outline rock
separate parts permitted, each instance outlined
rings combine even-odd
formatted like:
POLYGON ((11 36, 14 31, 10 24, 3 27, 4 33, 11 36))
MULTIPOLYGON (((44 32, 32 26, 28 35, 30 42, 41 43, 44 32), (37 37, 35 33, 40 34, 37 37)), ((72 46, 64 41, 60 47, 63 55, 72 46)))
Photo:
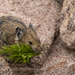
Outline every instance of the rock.
POLYGON ((3 57, 0 57, 0 75, 13 75, 13 73, 11 69, 8 64, 3 57))
POLYGON ((65 43, 67 47, 71 49, 75 49, 75 1, 73 0, 65 0, 63 4, 62 13, 61 11, 62 15, 62 22, 60 28, 60 37, 64 43, 65 43))
POLYGON ((49 54, 49 53, 48 49, 47 51, 42 52, 42 54, 38 56, 33 57, 31 60, 29 65, 31 66, 32 69, 32 67, 37 68, 41 68, 46 60, 49 54))
POLYGON ((65 0, 55 0, 62 6, 64 1, 65 0))
POLYGON ((30 22, 33 24, 37 31, 38 36, 40 39, 42 44, 46 44, 47 43, 51 44, 53 39, 55 28, 55 24, 57 19, 58 20, 60 16, 60 9, 61 9, 60 5, 56 2, 54 1, 56 0, 48 0, 50 1, 46 0, 42 1, 40 0, 36 1, 38 0, 33 1, 31 0, 30 1, 18 0, 14 1, 16 0, 10 0, 4 1, 6 0, 2 1, 1 2, 1 6, 0 4, 1 8, 0 6, 1 11, 0 9, 1 13, 0 11, 0 16, 5 16, 10 15, 18 17, 22 19, 27 26, 28 26, 30 22), (10 7, 8 8, 4 9, 6 8, 4 7, 10 7), (47 41, 48 40, 50 41, 47 41))
POLYGON ((14 75, 42 75, 43 71, 38 69, 31 68, 25 67, 23 68, 19 67, 21 68, 15 67, 17 68, 13 68, 14 75))
MULTIPOLYGON (((35 28, 37 32, 37 34, 40 39, 42 44, 49 44, 51 45, 53 43, 55 31, 56 26, 56 22, 60 17, 61 6, 54 0, 42 0, 44 1, 40 0, 28 0, 30 1, 26 0, 1 0, 0 3, 0 16, 6 16, 10 15, 18 17, 22 19, 27 26, 28 26, 30 22, 32 23, 35 28)), ((30 63, 31 67, 39 68, 42 67, 42 66, 46 59, 47 58, 50 46, 49 46, 46 51, 43 51, 42 55, 34 57, 31 61, 30 63)))
MULTIPOLYGON (((62 46, 64 44, 60 42, 62 41, 60 40, 62 39, 58 38, 57 39, 53 44, 51 48, 51 51, 49 56, 45 63, 44 63, 42 68, 40 70, 44 71, 43 72, 42 75, 74 75, 75 73, 75 51, 74 50, 70 50, 66 49, 62 46)), ((38 73, 38 75, 39 75, 39 74, 38 73)))

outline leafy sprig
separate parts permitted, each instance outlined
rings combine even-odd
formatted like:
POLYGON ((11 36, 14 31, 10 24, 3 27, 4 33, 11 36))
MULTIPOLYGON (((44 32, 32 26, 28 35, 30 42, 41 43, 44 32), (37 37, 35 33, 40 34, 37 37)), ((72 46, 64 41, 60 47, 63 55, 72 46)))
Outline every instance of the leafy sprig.
POLYGON ((2 48, 1 50, 0 48, 0 55, 6 55, 6 58, 10 58, 12 63, 12 61, 15 61, 15 63, 29 63, 32 57, 38 55, 42 53, 35 53, 29 45, 25 45, 24 42, 22 45, 21 43, 21 47, 19 44, 8 45, 4 45, 2 48))

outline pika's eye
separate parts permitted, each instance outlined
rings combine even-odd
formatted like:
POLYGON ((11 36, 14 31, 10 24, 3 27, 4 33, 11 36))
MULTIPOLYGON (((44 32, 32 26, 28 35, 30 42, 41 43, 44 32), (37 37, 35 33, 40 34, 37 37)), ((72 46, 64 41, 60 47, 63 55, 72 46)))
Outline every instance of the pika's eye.
POLYGON ((33 42, 29 41, 29 44, 32 45, 32 43, 33 42))

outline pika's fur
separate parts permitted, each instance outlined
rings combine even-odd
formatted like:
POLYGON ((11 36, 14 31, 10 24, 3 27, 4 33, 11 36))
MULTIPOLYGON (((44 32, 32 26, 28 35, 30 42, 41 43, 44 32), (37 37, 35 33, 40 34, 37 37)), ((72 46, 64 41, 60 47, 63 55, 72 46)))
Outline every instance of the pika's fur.
POLYGON ((38 53, 42 51, 42 49, 40 41, 38 37, 37 38, 37 34, 34 28, 30 22, 28 29, 27 27, 26 27, 22 20, 16 17, 12 16, 6 16, 8 17, 3 16, 1 17, 0 18, 0 38, 1 42, 6 42, 8 40, 12 43, 14 44, 15 43, 19 41, 26 44, 26 45, 30 45, 35 52, 38 53), (5 33, 6 33, 7 39, 6 41, 5 33))

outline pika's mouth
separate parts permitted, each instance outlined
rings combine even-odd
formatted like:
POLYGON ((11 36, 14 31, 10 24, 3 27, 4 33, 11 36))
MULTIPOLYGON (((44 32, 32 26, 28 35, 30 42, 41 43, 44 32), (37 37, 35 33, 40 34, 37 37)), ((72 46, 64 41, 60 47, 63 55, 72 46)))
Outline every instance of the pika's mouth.
POLYGON ((41 53, 42 52, 42 48, 37 48, 39 49, 35 49, 34 52, 37 53, 41 53))

